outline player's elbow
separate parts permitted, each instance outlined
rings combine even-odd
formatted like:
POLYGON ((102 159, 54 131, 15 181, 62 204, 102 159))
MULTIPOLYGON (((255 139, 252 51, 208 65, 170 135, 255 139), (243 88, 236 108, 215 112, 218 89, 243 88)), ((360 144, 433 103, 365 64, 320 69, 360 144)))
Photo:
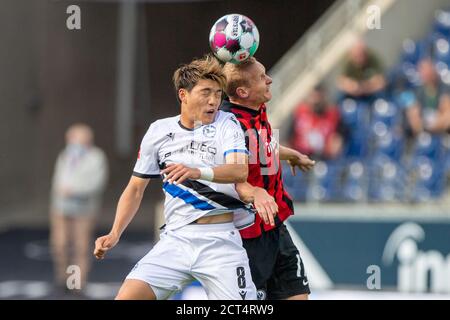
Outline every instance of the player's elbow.
POLYGON ((236 183, 243 183, 247 181, 248 175, 248 167, 245 163, 245 165, 237 165, 240 167, 235 171, 236 173, 236 183))

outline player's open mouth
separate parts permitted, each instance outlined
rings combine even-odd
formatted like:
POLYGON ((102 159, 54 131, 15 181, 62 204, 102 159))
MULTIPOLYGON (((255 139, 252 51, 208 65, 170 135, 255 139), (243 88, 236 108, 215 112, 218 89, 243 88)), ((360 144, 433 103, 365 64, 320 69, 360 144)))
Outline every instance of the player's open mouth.
POLYGON ((214 114, 215 110, 213 109, 209 110, 207 110, 206 113, 211 115, 214 114))

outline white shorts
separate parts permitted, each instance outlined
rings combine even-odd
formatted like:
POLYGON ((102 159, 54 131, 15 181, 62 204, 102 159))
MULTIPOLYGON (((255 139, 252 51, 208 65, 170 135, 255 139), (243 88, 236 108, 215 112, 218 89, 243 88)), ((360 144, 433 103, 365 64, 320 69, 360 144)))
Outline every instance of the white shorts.
POLYGON ((256 300, 256 288, 251 277, 247 253, 243 247, 240 235, 232 223, 223 223, 221 224, 190 224, 174 231, 165 231, 161 233, 160 241, 153 247, 151 251, 140 260, 129 274, 126 279, 137 279, 148 283, 153 290, 158 300, 169 298, 173 294, 182 290, 185 286, 194 280, 198 280, 204 288, 209 299, 220 300, 256 300))

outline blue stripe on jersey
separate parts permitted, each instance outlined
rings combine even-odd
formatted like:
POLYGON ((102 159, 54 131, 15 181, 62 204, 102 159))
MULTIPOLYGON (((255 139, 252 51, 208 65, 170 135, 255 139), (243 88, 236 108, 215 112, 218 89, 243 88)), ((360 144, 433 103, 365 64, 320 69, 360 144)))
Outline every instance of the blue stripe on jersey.
POLYGON ((198 198, 194 195, 188 191, 181 188, 173 184, 171 184, 167 182, 165 182, 163 186, 163 189, 167 192, 173 197, 175 198, 177 197, 183 200, 188 204, 192 205, 195 208, 201 210, 210 210, 215 209, 217 208, 211 205, 207 202, 198 198))
POLYGON ((224 156, 225 156, 229 153, 244 153, 248 155, 249 153, 249 151, 245 149, 231 149, 229 150, 228 150, 224 152, 224 156))

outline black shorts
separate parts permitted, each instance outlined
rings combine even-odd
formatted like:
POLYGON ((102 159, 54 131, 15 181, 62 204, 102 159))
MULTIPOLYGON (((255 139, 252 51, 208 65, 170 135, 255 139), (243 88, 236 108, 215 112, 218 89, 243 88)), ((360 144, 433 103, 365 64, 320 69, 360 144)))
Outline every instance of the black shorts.
POLYGON ((258 291, 258 299, 262 300, 267 299, 272 300, 285 299, 292 296, 302 294, 310 294, 308 281, 300 254, 293 242, 289 233, 285 225, 281 225, 269 231, 263 232, 259 238, 243 239, 243 245, 247 252, 249 258, 252 277, 258 291))

